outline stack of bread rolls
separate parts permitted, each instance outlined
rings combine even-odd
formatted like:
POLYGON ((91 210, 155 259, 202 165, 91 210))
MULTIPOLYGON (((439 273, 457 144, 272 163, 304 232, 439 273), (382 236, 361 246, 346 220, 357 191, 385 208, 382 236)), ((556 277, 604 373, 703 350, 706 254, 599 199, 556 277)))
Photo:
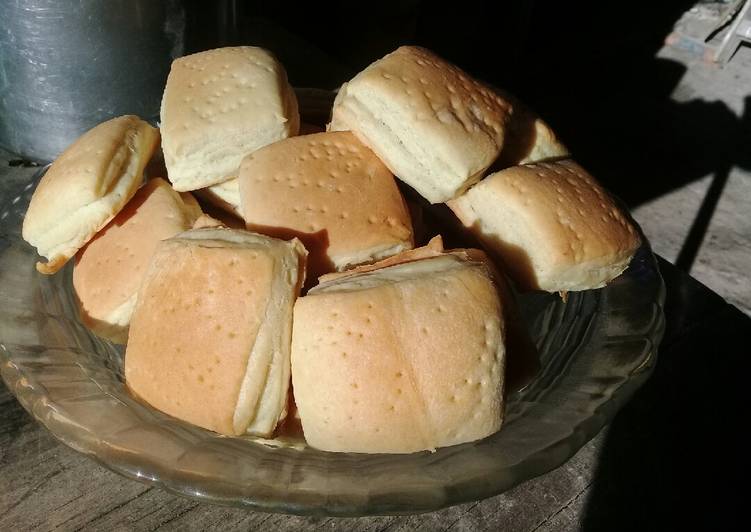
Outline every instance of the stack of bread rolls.
POLYGON ((328 452, 409 453, 478 440, 499 431, 503 419, 507 349, 520 328, 505 274, 521 289, 560 292, 595 289, 619 276, 641 243, 637 228, 593 177, 575 163, 549 126, 514 97, 487 86, 424 48, 402 47, 369 66, 339 89, 326 129, 301 123, 297 100, 282 66, 269 51, 251 46, 210 50, 175 60, 162 99, 160 131, 132 115, 113 119, 87 132, 53 163, 36 188, 24 221, 23 235, 47 261, 36 264, 40 273, 53 274, 74 257, 73 280, 83 322, 99 335, 126 345, 124 380, 135 396, 172 416, 222 434, 273 437, 291 416, 299 416, 307 444, 328 452), (406 185, 430 203, 446 203, 462 228, 480 241, 486 250, 444 249, 440 235, 427 242, 416 234, 402 190, 406 185), (160 134, 166 174, 144 176, 144 169, 159 145, 160 134))

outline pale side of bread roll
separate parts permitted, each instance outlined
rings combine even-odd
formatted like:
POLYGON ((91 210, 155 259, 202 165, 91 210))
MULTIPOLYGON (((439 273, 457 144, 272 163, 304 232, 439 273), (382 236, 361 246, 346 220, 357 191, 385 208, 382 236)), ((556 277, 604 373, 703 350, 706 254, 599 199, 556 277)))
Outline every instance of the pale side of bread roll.
POLYGON ((627 267, 641 242, 638 230, 607 193, 582 167, 570 160, 515 166, 489 176, 458 198, 447 203, 461 222, 481 240, 489 251, 501 259, 510 275, 523 290, 539 289, 552 292, 575 291, 599 288, 622 273, 627 267))
POLYGON ((200 198, 210 203, 216 207, 238 217, 242 217, 240 203, 239 178, 232 178, 228 180, 202 189, 195 190, 195 194, 200 198))
POLYGON ((298 237, 309 251, 309 277, 314 278, 324 273, 383 258, 413 247, 412 228, 408 210, 392 174, 380 160, 350 132, 328 132, 290 138, 260 149, 244 159, 240 172, 240 191, 242 210, 248 229, 280 238, 298 237))
POLYGON ((164 179, 155 178, 145 184, 112 221, 89 242, 76 256, 73 272, 73 285, 78 299, 82 321, 98 335, 122 344, 126 342, 128 326, 140 284, 155 248, 160 241, 190 229, 201 214, 201 209, 189 193, 176 193, 164 179))
POLYGON ((207 187, 235 177, 242 158, 260 147, 297 134, 299 127, 299 115, 295 93, 289 84, 283 67, 270 52, 260 48, 244 46, 223 48, 201 52, 176 59, 173 63, 167 81, 161 107, 161 124, 163 139, 163 149, 169 178, 176 190, 187 191, 207 187))
POLYGON ((351 130, 382 159, 392 172, 432 203, 443 202, 457 196, 478 180, 499 155, 504 142, 506 125, 512 113, 512 106, 499 95, 458 68, 427 50, 405 45, 369 66, 341 88, 334 104, 329 130, 351 130))
POLYGON ((239 230, 207 228, 190 230, 160 243, 152 259, 140 291, 131 323, 125 358, 125 382, 135 394, 159 410, 204 428, 228 435, 253 434, 267 437, 285 416, 290 376, 290 348, 293 305, 303 280, 306 251, 298 240, 287 242, 239 230))
POLYGON ((514 113, 508 125, 508 132, 498 162, 493 166, 503 168, 513 166, 557 159, 569 156, 568 150, 548 124, 534 112, 515 98, 504 93, 503 97, 512 102, 514 113))
POLYGON ((330 278, 296 301, 292 347, 292 370, 295 398, 308 444, 320 450, 367 453, 411 453, 481 439, 499 430, 502 422, 505 354, 503 308, 487 262, 471 258, 479 255, 460 251, 439 254, 429 249, 411 255, 405 262, 391 261, 393 265, 330 278))
POLYGON ((143 171, 159 142, 159 131, 135 116, 127 115, 109 120, 91 129, 77 140, 56 159, 42 178, 33 195, 23 222, 22 234, 24 239, 37 248, 39 254, 47 258, 47 263, 37 262, 37 270, 45 274, 52 274, 62 268, 66 262, 118 213, 134 194, 142 182, 143 171))

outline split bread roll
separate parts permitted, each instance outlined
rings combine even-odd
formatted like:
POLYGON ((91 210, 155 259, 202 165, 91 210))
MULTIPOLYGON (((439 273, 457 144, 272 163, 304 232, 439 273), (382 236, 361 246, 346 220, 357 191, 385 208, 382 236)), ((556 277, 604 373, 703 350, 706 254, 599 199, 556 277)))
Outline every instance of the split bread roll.
POLYGON ((290 138, 260 149, 244 159, 240 171, 241 210, 249 230, 285 239, 297 237, 304 243, 309 253, 308 266, 309 278, 316 278, 321 274, 380 259, 413 247, 412 228, 408 210, 392 174, 371 151, 349 132, 329 132, 290 138))
POLYGON ((235 177, 242 158, 260 147, 297 134, 299 127, 299 117, 295 93, 289 84, 283 67, 270 52, 260 48, 245 46, 214 49, 179 58, 173 62, 167 81, 161 107, 161 124, 163 139, 163 149, 169 178, 176 190, 187 191, 207 187, 235 177))
POLYGON ((109 120, 91 129, 77 140, 56 159, 42 178, 34 192, 23 222, 22 237, 37 249, 39 254, 47 259, 47 263, 37 262, 37 271, 46 274, 53 274, 62 268, 68 260, 117 214, 134 194, 142 182, 143 171, 159 142, 159 131, 135 116, 127 115, 109 120))
POLYGON ((290 345, 293 305, 303 280, 306 251, 298 240, 287 242, 239 230, 207 228, 187 231, 160 243, 152 259, 140 290, 131 323, 125 358, 125 382, 135 394, 159 410, 195 425, 227 435, 254 434, 268 437, 285 416, 290 376, 290 345))
POLYGON ((393 173, 432 203, 444 202, 460 194, 479 179, 500 153, 505 139, 506 125, 512 113, 512 107, 505 99, 458 68, 423 48, 404 46, 369 66, 341 88, 334 104, 329 130, 352 130, 363 143, 371 148, 393 173))
POLYGON ((88 243, 76 256, 73 272, 73 284, 78 300, 83 322, 98 335, 122 344, 126 341, 128 327, 140 285, 150 260, 159 242, 191 228, 196 220, 202 215, 201 209, 189 193, 178 194, 164 179, 154 178, 142 187, 113 220, 88 243))
POLYGON ((407 252, 403 263, 398 256, 362 270, 330 275, 295 304, 292 350, 292 374, 295 397, 307 444, 325 451, 372 453, 411 453, 476 440, 497 432, 502 424, 505 352, 505 332, 502 303, 485 255, 478 250, 456 250, 444 253, 424 249, 407 252))
POLYGON ((510 275, 523 290, 576 291, 599 288, 622 273, 627 268, 641 241, 638 231, 603 188, 581 167, 570 159, 556 162, 530 164, 508 168, 489 176, 458 198, 449 202, 449 206, 463 224, 481 240, 488 250, 500 258, 510 275))

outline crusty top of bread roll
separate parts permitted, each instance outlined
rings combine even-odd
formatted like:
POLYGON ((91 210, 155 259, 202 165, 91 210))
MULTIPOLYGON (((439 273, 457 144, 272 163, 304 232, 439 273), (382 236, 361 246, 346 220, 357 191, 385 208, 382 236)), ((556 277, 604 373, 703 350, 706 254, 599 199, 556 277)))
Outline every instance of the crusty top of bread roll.
POLYGON ((281 238, 299 237, 309 251, 309 271, 312 278, 327 272, 382 258, 413 247, 412 230, 408 211, 393 176, 374 154, 349 132, 331 132, 296 137, 284 140, 256 151, 243 161, 240 172, 240 189, 243 214, 249 229, 281 238))
POLYGON ((498 431, 502 420, 504 349, 504 333, 501 302, 485 262, 470 260, 463 252, 452 252, 344 277, 318 285, 296 303, 292 348, 293 385, 306 439, 311 446, 327 451, 385 453, 407 453, 477 440, 498 431))
POLYGON ((112 119, 93 128, 78 139, 56 159, 42 178, 33 195, 24 219, 22 233, 24 239, 38 249, 39 254, 47 258, 47 263, 37 262, 37 269, 42 273, 51 274, 57 271, 87 242, 116 215, 133 195, 142 182, 143 170, 159 142, 159 131, 135 116, 127 115, 112 119))
POLYGON ((269 51, 255 47, 244 46, 223 48, 201 52, 177 59, 173 62, 162 99, 161 116, 164 155, 169 177, 176 190, 184 191, 207 187, 236 176, 242 157, 261 147, 298 133, 299 117, 296 98, 282 66, 269 51))
POLYGON ((458 68, 423 48, 404 46, 369 66, 341 88, 334 105, 330 130, 351 130, 382 159, 394 173, 432 203, 442 202, 458 195, 479 179, 500 153, 504 141, 506 124, 512 112, 512 106, 496 93, 458 68))
POLYGON ((159 244, 141 288, 131 324, 125 358, 125 381, 136 395, 168 414, 222 434, 237 435, 247 432, 267 436, 285 415, 290 372, 289 359, 293 304, 299 290, 304 270, 305 250, 297 240, 287 242, 247 232, 227 229, 206 228, 187 231, 159 244))
POLYGON ((98 334, 119 343, 125 343, 128 326, 140 284, 149 262, 158 243, 162 240, 189 229, 201 214, 201 209, 189 193, 178 194, 164 179, 156 178, 149 181, 139 190, 118 215, 77 254, 73 271, 73 284, 80 304, 83 321, 98 334))
POLYGON ((550 291, 586 290, 601 287, 624 271, 641 242, 638 230, 607 193, 586 171, 573 161, 562 161, 515 166, 491 175, 448 204, 464 225, 472 230, 490 250, 500 257, 515 281, 524 289, 540 289, 550 291))
MULTIPOLYGON (((505 380, 505 388, 511 392, 519 390, 533 379, 540 366, 536 348, 520 315, 513 292, 505 277, 495 266, 484 252, 478 249, 469 248, 449 250, 451 254, 460 258, 485 264, 495 283, 502 301, 505 326, 505 341, 507 357, 505 380)), ((441 235, 436 235, 424 246, 413 249, 371 264, 364 265, 342 272, 326 274, 318 279, 322 285, 331 281, 396 265, 444 255, 443 239, 441 235)))

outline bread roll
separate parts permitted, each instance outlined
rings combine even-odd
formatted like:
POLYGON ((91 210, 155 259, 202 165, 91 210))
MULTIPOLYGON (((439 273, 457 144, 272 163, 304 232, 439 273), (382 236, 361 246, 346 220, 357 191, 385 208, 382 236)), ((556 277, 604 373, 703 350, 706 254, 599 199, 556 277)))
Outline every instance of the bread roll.
POLYGON ((400 178, 432 203, 443 202, 457 196, 482 177, 485 170, 496 160, 504 143, 506 124, 512 112, 512 106, 500 96, 453 65, 422 48, 405 46, 373 63, 340 89, 334 104, 329 130, 351 130, 400 178))
POLYGON ((503 308, 487 262, 479 250, 457 250, 443 254, 431 248, 407 252, 404 263, 395 256, 382 268, 366 266, 360 272, 335 274, 296 301, 292 347, 292 375, 296 402, 308 445, 327 451, 371 453, 409 453, 462 443, 486 437, 500 429, 503 413, 503 378, 505 361, 503 308))
POLYGON ((282 66, 271 53, 260 48, 246 46, 215 49, 179 58, 174 61, 167 80, 161 108, 161 121, 164 155, 169 177, 177 191, 186 191, 207 187, 235 177, 242 158, 260 147, 296 134, 299 128, 299 117, 296 97, 282 66))
MULTIPOLYGON (((506 368, 504 386, 507 393, 512 393, 524 387, 533 379, 541 367, 536 347, 521 317, 512 288, 505 277, 488 259, 482 251, 475 249, 453 250, 454 253, 461 253, 471 260, 483 261, 491 272, 503 304, 503 320, 505 324, 505 332, 504 336, 506 352, 505 364, 506 368)), ((327 283, 334 280, 391 266, 443 255, 444 254, 443 239, 441 235, 436 235, 424 246, 406 251, 373 264, 364 265, 339 273, 326 274, 319 279, 319 283, 327 283)))
POLYGON ((447 203, 463 224, 475 234, 491 252, 500 258, 519 287, 526 290, 540 289, 552 292, 587 290, 601 287, 624 271, 640 244, 639 232, 602 187, 583 169, 573 161, 566 160, 512 167, 489 176, 458 198, 447 203))
POLYGON ((156 408, 185 421, 227 435, 254 434, 268 437, 285 414, 290 375, 290 344, 293 304, 303 279, 305 250, 297 240, 287 242, 238 230, 207 228, 188 231, 159 243, 144 279, 131 323, 125 358, 125 382, 135 394, 156 408))
POLYGON ((393 176, 374 154, 349 132, 330 132, 290 138, 258 150, 244 159, 240 172, 241 207, 248 229, 280 238, 298 237, 309 251, 309 277, 314 278, 321 274, 389 256, 413 247, 412 230, 408 211, 393 176))
POLYGON ((97 334, 118 343, 126 343, 128 326, 143 275, 158 243, 162 240, 189 229, 201 214, 201 209, 189 193, 180 194, 174 191, 164 179, 157 178, 151 180, 139 190, 118 215, 83 248, 77 253, 73 273, 73 284, 79 303, 82 321, 97 334))
POLYGON ((142 181, 143 171, 158 144, 160 132, 137 117, 128 115, 115 118, 98 125, 83 135, 62 153, 43 176, 33 195, 23 222, 22 234, 24 239, 37 248, 39 254, 49 260, 45 263, 37 262, 37 271, 50 275, 62 268, 66 262, 118 213, 135 193, 142 181))

